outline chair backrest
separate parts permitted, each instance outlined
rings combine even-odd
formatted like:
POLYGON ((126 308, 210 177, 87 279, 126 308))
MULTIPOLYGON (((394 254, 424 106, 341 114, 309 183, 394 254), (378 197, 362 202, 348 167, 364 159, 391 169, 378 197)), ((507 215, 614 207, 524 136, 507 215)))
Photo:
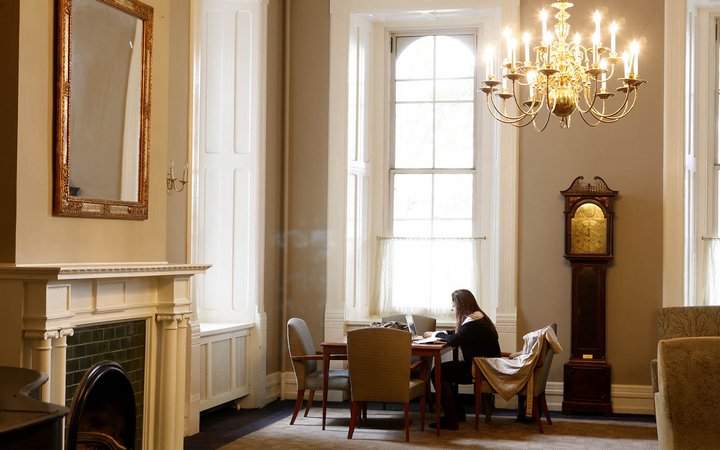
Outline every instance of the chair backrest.
POLYGON ((668 339, 682 337, 713 336, 720 336, 720 306, 695 306, 693 307, 670 307, 662 308, 658 311, 657 330, 658 339, 668 339))
MULTIPOLYGON (((539 395, 545 392, 545 389, 551 366, 554 354, 553 348, 546 341, 544 344, 544 353, 540 357, 537 364, 542 364, 542 367, 539 368, 534 375, 536 377, 534 380, 534 395, 539 395)), ((557 324, 553 322, 550 326, 557 335, 557 324)))
MULTIPOLYGON (((427 316, 417 315, 413 314, 412 317, 415 324, 416 331, 418 335, 422 335, 424 332, 436 330, 436 318, 427 316)), ((388 322, 395 322, 406 323, 407 320, 405 315, 391 315, 389 316, 384 316, 380 319, 383 323, 388 322)))
POLYGON ((437 326, 436 323, 436 318, 432 317, 425 316, 419 315, 413 315, 413 318, 416 328, 418 334, 421 335, 425 332, 431 331, 435 331, 437 326))
POLYGON ((372 327, 349 331, 347 339, 348 347, 348 360, 352 401, 367 401, 407 403, 409 399, 409 384, 410 378, 411 334, 405 331, 386 328, 372 327))
POLYGON ((720 408, 720 360, 720 337, 690 337, 658 341, 658 350, 659 406, 656 412, 658 416, 658 436, 662 448, 716 448, 720 439, 720 428, 718 424, 718 412, 720 408))
MULTIPOLYGON (((313 340, 306 322, 302 319, 298 318, 292 318, 288 320, 287 327, 288 348, 290 356, 315 355, 316 351, 313 340)), ((317 370, 317 362, 313 360, 305 360, 301 361, 291 360, 299 389, 304 389, 306 376, 317 370)))

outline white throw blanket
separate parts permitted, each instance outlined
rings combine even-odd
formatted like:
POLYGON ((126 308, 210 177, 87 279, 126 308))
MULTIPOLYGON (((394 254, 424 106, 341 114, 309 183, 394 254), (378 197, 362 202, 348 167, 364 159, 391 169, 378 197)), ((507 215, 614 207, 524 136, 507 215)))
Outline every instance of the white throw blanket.
POLYGON ((480 357, 474 359, 473 372, 478 366, 481 372, 480 376, 485 379, 500 396, 507 401, 519 392, 527 385, 526 393, 527 397, 526 414, 531 416, 534 393, 534 384, 537 380, 533 376, 534 370, 538 362, 545 353, 545 345, 550 345, 555 353, 561 353, 562 349, 552 328, 548 327, 528 333, 523 337, 524 343, 522 352, 510 358, 499 357, 493 358, 480 357))

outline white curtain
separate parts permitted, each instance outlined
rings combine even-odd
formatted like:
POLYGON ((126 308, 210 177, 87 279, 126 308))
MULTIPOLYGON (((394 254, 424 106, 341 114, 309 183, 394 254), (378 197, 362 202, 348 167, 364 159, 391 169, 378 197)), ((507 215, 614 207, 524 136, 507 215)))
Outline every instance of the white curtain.
POLYGON ((706 294, 705 305, 720 305, 720 239, 706 239, 706 265, 707 269, 706 276, 706 294))
POLYGON ((478 297, 480 283, 479 276, 480 246, 481 238, 402 238, 378 237, 379 243, 376 280, 378 305, 377 310, 378 316, 399 313, 414 313, 449 314, 452 306, 450 294, 457 289, 468 289, 478 297))

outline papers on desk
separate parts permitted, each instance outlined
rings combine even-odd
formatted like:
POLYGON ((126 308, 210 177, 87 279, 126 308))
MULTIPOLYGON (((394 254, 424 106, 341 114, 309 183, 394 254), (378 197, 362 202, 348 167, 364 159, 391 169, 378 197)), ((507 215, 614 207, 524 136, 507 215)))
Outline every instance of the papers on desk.
POLYGON ((437 333, 440 333, 436 331, 429 337, 425 338, 418 336, 413 338, 413 343, 424 344, 429 344, 440 343, 445 342, 445 340, 441 338, 437 337, 437 333))

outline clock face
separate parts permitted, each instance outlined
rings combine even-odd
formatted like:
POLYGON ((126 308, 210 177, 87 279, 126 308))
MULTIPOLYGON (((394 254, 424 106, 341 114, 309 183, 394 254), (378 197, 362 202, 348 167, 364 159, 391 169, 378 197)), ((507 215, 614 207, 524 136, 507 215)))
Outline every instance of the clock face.
POLYGON ((571 241, 570 252, 573 254, 601 254, 607 252, 607 221, 602 209, 597 205, 593 203, 585 203, 577 208, 574 216, 571 220, 571 241))

